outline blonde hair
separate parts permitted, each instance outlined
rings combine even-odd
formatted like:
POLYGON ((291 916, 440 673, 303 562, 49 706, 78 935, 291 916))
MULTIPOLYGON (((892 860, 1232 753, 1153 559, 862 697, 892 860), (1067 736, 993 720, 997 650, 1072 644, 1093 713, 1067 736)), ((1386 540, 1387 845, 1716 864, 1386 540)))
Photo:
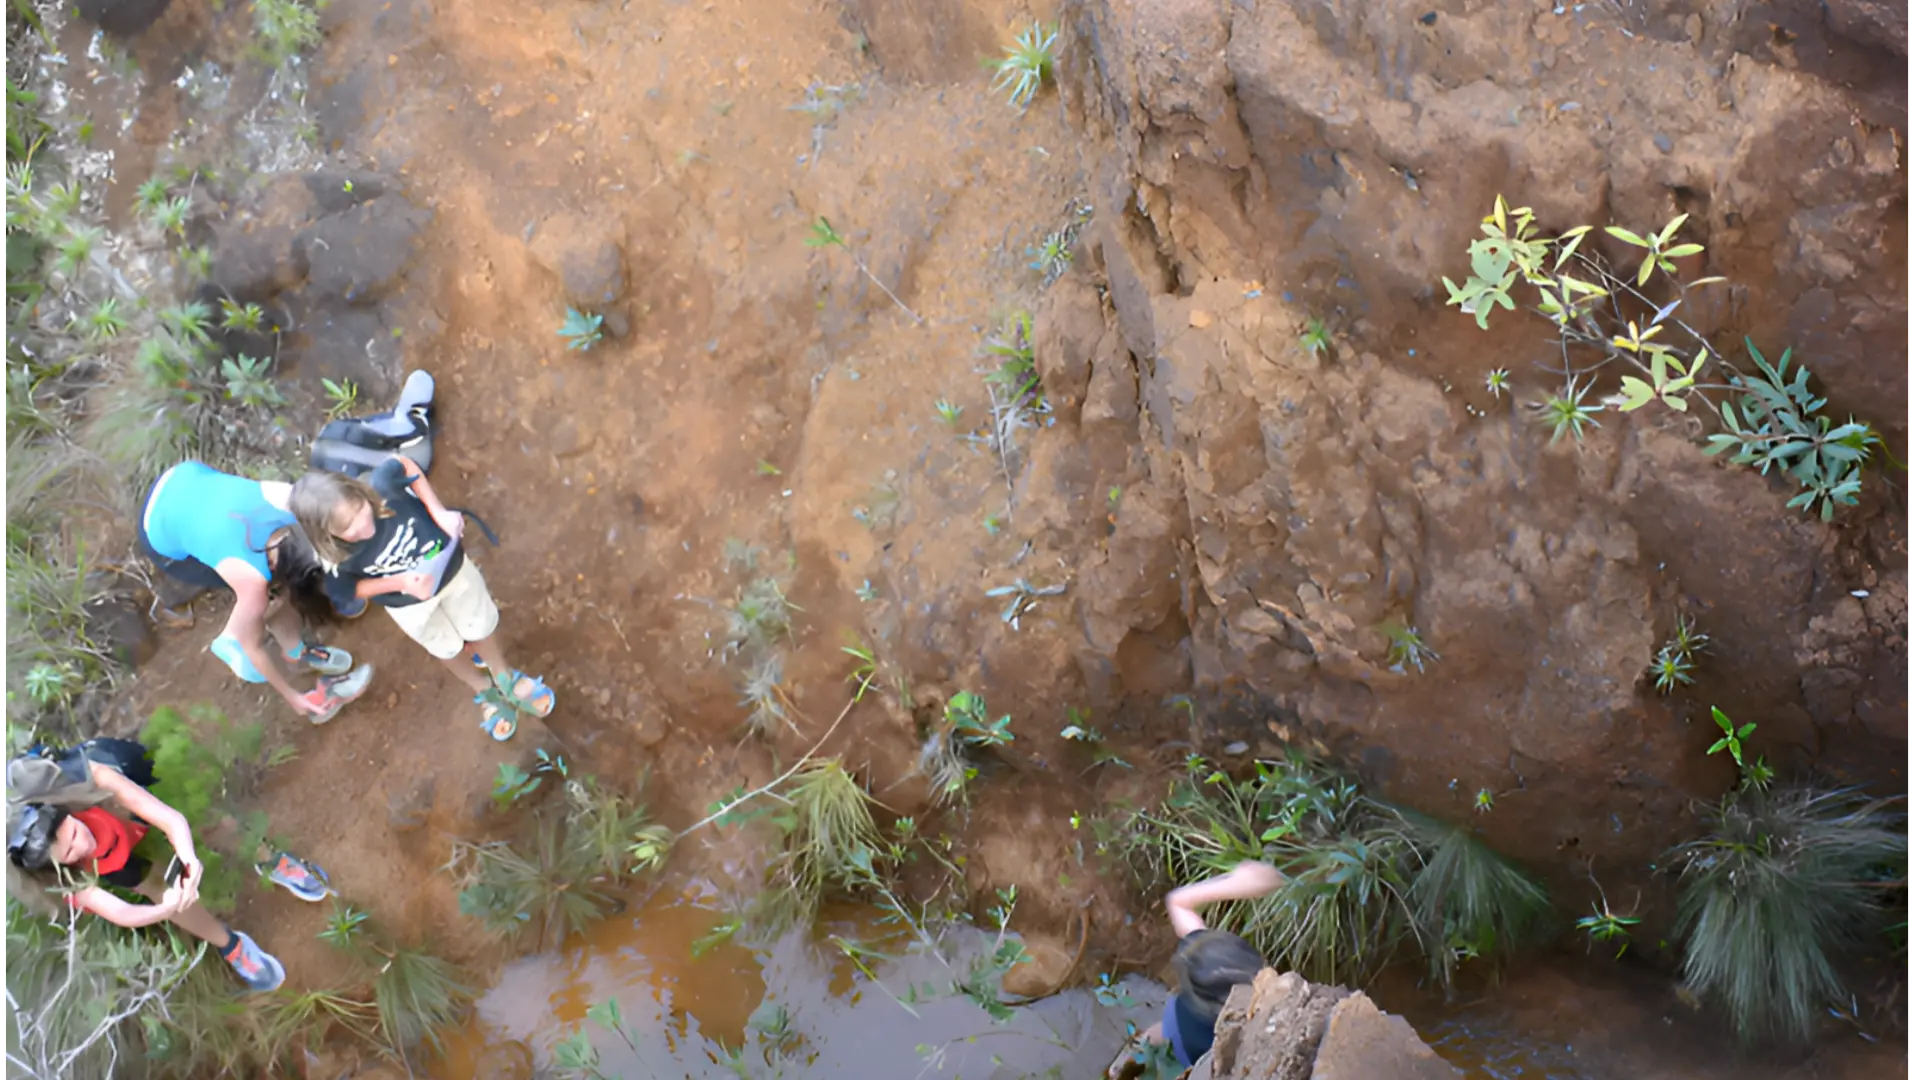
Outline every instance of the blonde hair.
POLYGON ((351 553, 348 545, 334 535, 332 528, 335 513, 342 505, 363 504, 371 507, 376 517, 386 518, 392 513, 378 493, 363 481, 337 473, 316 470, 307 472, 293 485, 289 500, 289 507, 297 523, 316 553, 330 566, 337 566, 351 553))

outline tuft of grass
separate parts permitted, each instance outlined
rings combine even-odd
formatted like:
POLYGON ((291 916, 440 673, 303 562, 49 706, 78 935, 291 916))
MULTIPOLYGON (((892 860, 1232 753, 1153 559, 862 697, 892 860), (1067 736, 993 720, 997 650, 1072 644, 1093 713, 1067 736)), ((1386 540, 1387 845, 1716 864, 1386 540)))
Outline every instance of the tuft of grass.
POLYGON ((1563 436, 1571 434, 1576 442, 1583 442, 1585 427, 1599 427, 1592 414, 1603 411, 1603 405, 1587 405, 1583 401, 1594 383, 1590 380, 1584 387, 1570 381, 1562 393, 1536 402, 1534 406, 1537 419, 1552 430, 1550 445, 1557 443, 1563 436))
POLYGON ((1431 977, 1443 985, 1452 985, 1457 965, 1463 960, 1511 953, 1536 938, 1552 908, 1546 889, 1519 868, 1475 840, 1469 832, 1396 809, 1394 813, 1410 832, 1407 846, 1423 860, 1407 892, 1416 931, 1428 959, 1431 977))
POLYGON ((645 803, 602 785, 591 775, 567 785, 567 843, 574 853, 607 878, 618 881, 643 872, 655 871, 664 864, 672 844, 672 832, 652 821, 645 803))
POLYGON ((1063 229, 1047 235, 1038 246, 1028 247, 1026 254, 1032 258, 1029 267, 1041 274, 1043 287, 1050 284, 1066 272, 1072 262, 1074 237, 1071 230, 1063 229))
POLYGON ((1879 887, 1889 880, 1904 880, 1906 848, 1903 814, 1894 811, 1891 800, 1872 800, 1853 789, 1833 790, 1802 786, 1767 790, 1748 788, 1729 795, 1708 814, 1709 835, 1674 849, 1682 877, 1677 933, 1684 943, 1684 985, 1692 994, 1723 1009, 1742 1040, 1749 1043, 1770 1035, 1810 1042, 1822 1009, 1847 997, 1833 955, 1863 940, 1880 914, 1879 887))
POLYGON ((1307 322, 1307 330, 1300 338, 1301 347, 1311 356, 1329 356, 1332 342, 1331 335, 1323 320, 1316 317, 1310 317, 1307 322))
POLYGON ((567 349, 575 351, 587 351, 604 339, 602 328, 604 316, 597 314, 588 314, 569 307, 558 334, 567 340, 567 349))
POLYGON ((794 924, 810 924, 822 898, 831 892, 851 889, 872 879, 875 863, 885 850, 871 811, 876 804, 837 759, 813 760, 796 772, 784 790, 790 817, 783 822, 789 826, 784 850, 775 863, 774 875, 784 895, 775 906, 780 910, 781 922, 790 917, 794 924))
POLYGON ((952 425, 958 423, 964 411, 963 407, 943 398, 936 401, 934 407, 937 414, 944 424, 952 425))
POLYGON ((1044 26, 1036 21, 1016 36, 1015 43, 1006 48, 1006 55, 993 65, 996 75, 993 85, 995 91, 1007 91, 1010 106, 1023 110, 1028 107, 1042 86, 1052 77, 1055 63, 1054 48, 1059 34, 1056 26, 1044 26))
POLYGON ((147 220, 158 232, 184 237, 186 225, 191 207, 191 199, 185 195, 167 199, 156 206, 147 214, 147 220))
POLYGON ((272 361, 267 358, 257 358, 241 354, 221 360, 221 370, 227 398, 249 408, 271 409, 285 405, 285 399, 274 380, 271 369, 272 361))
POLYGON ((1469 832, 1367 798, 1355 782, 1300 755, 1277 762, 1256 762, 1254 774, 1238 781, 1197 756, 1161 807, 1132 811, 1116 843, 1132 864, 1163 882, 1184 883, 1222 872, 1245 860, 1266 861, 1283 871, 1285 884, 1267 897, 1223 905, 1209 921, 1245 936, 1270 961, 1318 982, 1360 984, 1386 965, 1405 943, 1421 949, 1437 981, 1450 986, 1467 960, 1495 962, 1528 940, 1546 915, 1546 893, 1530 876, 1481 845, 1469 832))
POLYGON ((374 979, 373 994, 381 1029, 390 1045, 403 1049, 425 1043, 436 1052, 443 1051, 442 1033, 456 1028, 464 1019, 478 992, 467 974, 455 965, 422 949, 398 948, 388 955, 374 979))
POLYGON ((118 297, 109 296, 94 306, 82 320, 85 336, 92 343, 101 343, 116 337, 128 327, 128 320, 118 297))
POLYGON ((327 418, 333 420, 349 415, 357 406, 359 388, 353 380, 348 379, 337 382, 323 377, 322 382, 328 401, 327 418))
POLYGON ((1705 652, 1710 639, 1706 635, 1697 632, 1691 619, 1683 613, 1677 616, 1674 633, 1665 643, 1649 665, 1648 672, 1657 691, 1664 696, 1681 686, 1692 684, 1697 655, 1705 652))
POLYGON ((791 637, 791 613, 799 609, 788 600, 778 581, 770 577, 761 577, 748 582, 729 609, 727 633, 733 648, 751 647, 756 650, 768 649, 780 639, 791 637))
POLYGON ((317 6, 297 0, 253 0, 253 14, 259 50, 268 64, 278 67, 298 55, 317 47, 322 37, 319 25, 317 6))
POLYGON ((239 304, 227 299, 221 299, 220 304, 221 327, 225 330, 244 333, 259 333, 267 326, 265 311, 256 303, 239 304))
POLYGON ((514 942, 530 937, 540 948, 557 949, 565 939, 604 917, 612 905, 612 897, 599 887, 607 879, 595 850, 568 841, 564 820, 550 815, 539 820, 526 854, 504 842, 456 846, 463 872, 459 876, 461 914, 478 918, 489 932, 514 942))
POLYGON ((1440 659, 1437 652, 1425 644, 1417 630, 1403 620, 1393 620, 1382 626, 1381 631, 1388 637, 1388 658, 1389 670, 1398 673, 1405 673, 1409 667, 1424 675, 1427 662, 1440 659))
POLYGON ((745 723, 750 734, 765 739, 774 736, 783 724, 798 735, 799 729, 791 717, 787 696, 782 686, 783 658, 777 650, 768 650, 750 667, 743 680, 741 704, 749 709, 745 723))

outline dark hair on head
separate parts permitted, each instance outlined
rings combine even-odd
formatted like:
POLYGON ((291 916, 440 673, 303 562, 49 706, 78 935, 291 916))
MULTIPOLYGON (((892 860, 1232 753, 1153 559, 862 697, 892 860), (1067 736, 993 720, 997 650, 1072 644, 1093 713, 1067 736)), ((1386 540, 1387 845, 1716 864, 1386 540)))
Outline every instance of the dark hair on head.
POLYGON ((1173 959, 1180 986, 1180 992, 1210 1020, 1217 1016, 1235 986, 1252 983, 1255 977, 1266 965, 1258 951, 1240 936, 1221 930, 1201 929, 1186 935, 1177 946, 1173 959))
POLYGON ((276 530, 269 541, 271 573, 268 586, 271 594, 285 594, 296 611, 311 622, 328 623, 336 621, 336 613, 322 586, 327 571, 299 525, 288 525, 276 530))
POLYGON ((30 803, 20 808, 18 819, 9 823, 8 857, 14 865, 29 871, 44 872, 53 866, 52 847, 59 826, 70 814, 66 809, 30 803))

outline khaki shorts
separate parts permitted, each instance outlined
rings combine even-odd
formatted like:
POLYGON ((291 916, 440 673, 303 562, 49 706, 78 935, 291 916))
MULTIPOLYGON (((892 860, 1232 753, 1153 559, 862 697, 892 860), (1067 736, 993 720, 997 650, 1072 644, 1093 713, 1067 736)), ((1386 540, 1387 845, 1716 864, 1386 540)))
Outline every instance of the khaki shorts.
POLYGON ((475 563, 469 558, 434 598, 414 605, 386 609, 402 630, 436 658, 447 660, 461 656, 467 643, 484 639, 495 632, 499 619, 499 612, 475 563))

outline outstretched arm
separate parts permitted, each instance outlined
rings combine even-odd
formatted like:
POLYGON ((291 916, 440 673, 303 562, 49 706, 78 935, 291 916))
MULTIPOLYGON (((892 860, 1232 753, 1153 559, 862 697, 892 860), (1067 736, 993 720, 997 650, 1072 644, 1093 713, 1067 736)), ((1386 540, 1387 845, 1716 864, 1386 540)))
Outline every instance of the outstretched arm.
POLYGON ((1208 904, 1261 897, 1280 887, 1285 880, 1278 870, 1264 863, 1245 861, 1228 873, 1174 889, 1165 897, 1165 905, 1176 935, 1183 938, 1192 931, 1205 929, 1205 923, 1197 909, 1208 904))
MULTIPOLYGON (((201 882, 202 865, 196 851, 190 825, 182 814, 112 767, 90 762, 90 774, 95 784, 115 797, 129 813, 149 823, 165 835, 186 869, 178 884, 183 897, 178 907, 190 906, 196 899, 201 882)), ((124 923, 91 904, 91 909, 123 926, 147 925, 150 923, 124 923)), ((149 921, 158 921, 172 915, 168 910, 149 921)), ((103 897, 111 899, 110 894, 102 893, 103 897)))

